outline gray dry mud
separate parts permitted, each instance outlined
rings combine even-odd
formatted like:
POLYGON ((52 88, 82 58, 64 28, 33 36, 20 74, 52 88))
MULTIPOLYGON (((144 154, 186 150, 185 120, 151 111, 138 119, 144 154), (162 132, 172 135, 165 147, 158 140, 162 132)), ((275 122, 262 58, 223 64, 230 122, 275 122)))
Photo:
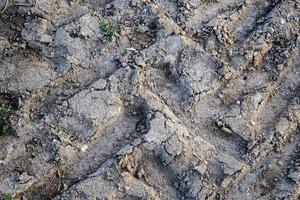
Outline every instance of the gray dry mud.
MULTIPOLYGON (((9 103, 14 107, 11 121, 14 131, 10 136, 0 138, 0 199, 10 194, 16 199, 41 200, 45 199, 64 200, 146 199, 251 200, 300 200, 300 65, 299 55, 300 31, 300 0, 72 0, 11 0, 0 18, 0 105, 9 103), (113 30, 113 42, 105 41, 109 35, 100 25, 106 19, 113 30), (122 29, 116 33, 115 26, 122 29)), ((4 6, 4 1, 0 0, 0 5, 4 6)))

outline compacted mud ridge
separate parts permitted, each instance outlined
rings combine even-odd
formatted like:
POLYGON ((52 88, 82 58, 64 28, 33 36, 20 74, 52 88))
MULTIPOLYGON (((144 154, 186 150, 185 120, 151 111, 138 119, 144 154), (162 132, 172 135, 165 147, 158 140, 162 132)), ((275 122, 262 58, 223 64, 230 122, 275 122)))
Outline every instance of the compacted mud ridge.
POLYGON ((0 199, 41 200, 45 199, 64 200, 147 199, 250 200, 258 199, 300 200, 300 62, 299 58, 300 28, 300 0, 294 0, 35 0, 0 0, 0 104, 4 117, 1 125, 0 148, 0 199), (1 127, 9 123, 11 128, 1 127))

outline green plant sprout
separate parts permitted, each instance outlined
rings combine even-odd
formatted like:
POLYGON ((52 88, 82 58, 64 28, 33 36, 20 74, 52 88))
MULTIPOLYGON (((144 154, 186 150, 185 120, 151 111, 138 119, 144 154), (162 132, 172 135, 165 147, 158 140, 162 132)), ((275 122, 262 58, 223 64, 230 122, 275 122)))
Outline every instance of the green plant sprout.
POLYGON ((122 27, 119 25, 115 27, 111 26, 111 24, 105 19, 104 19, 100 21, 100 27, 104 33, 104 42, 114 42, 116 40, 116 36, 118 36, 122 31, 122 27))
POLYGON ((0 107, 0 136, 6 136, 10 134, 11 132, 11 128, 10 124, 9 119, 11 113, 11 109, 9 107, 3 106, 4 107, 0 107))
POLYGON ((14 200, 14 197, 13 199, 12 195, 6 195, 4 199, 5 200, 14 200))

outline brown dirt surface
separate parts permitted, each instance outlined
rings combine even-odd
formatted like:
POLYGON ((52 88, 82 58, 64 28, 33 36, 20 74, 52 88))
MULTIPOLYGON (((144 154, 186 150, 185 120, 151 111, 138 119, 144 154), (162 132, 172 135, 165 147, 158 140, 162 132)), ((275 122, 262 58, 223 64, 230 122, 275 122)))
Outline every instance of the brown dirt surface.
POLYGON ((6 1, 0 1, 0 36, 0 107, 10 107, 9 116, 5 116, 10 125, 10 135, 0 136, 0 199, 44 200, 109 200, 118 199, 133 200, 137 199, 162 200, 300 200, 300 63, 299 59, 300 35, 300 0, 294 0, 35 0, 9 0, 6 7, 6 1))

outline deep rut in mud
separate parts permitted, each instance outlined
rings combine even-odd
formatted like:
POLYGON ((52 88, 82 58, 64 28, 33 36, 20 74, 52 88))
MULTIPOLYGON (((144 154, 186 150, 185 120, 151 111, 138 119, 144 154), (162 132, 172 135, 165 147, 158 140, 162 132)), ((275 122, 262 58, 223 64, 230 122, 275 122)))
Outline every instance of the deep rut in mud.
POLYGON ((299 60, 300 0, 230 0, 226 1, 210 0, 161 0, 57 1, 28 1, 12 0, 0 17, 0 107, 11 106, 10 120, 11 134, 0 138, 0 199, 102 199, 277 199, 300 199, 300 188, 299 130, 300 124, 300 65, 299 60))

